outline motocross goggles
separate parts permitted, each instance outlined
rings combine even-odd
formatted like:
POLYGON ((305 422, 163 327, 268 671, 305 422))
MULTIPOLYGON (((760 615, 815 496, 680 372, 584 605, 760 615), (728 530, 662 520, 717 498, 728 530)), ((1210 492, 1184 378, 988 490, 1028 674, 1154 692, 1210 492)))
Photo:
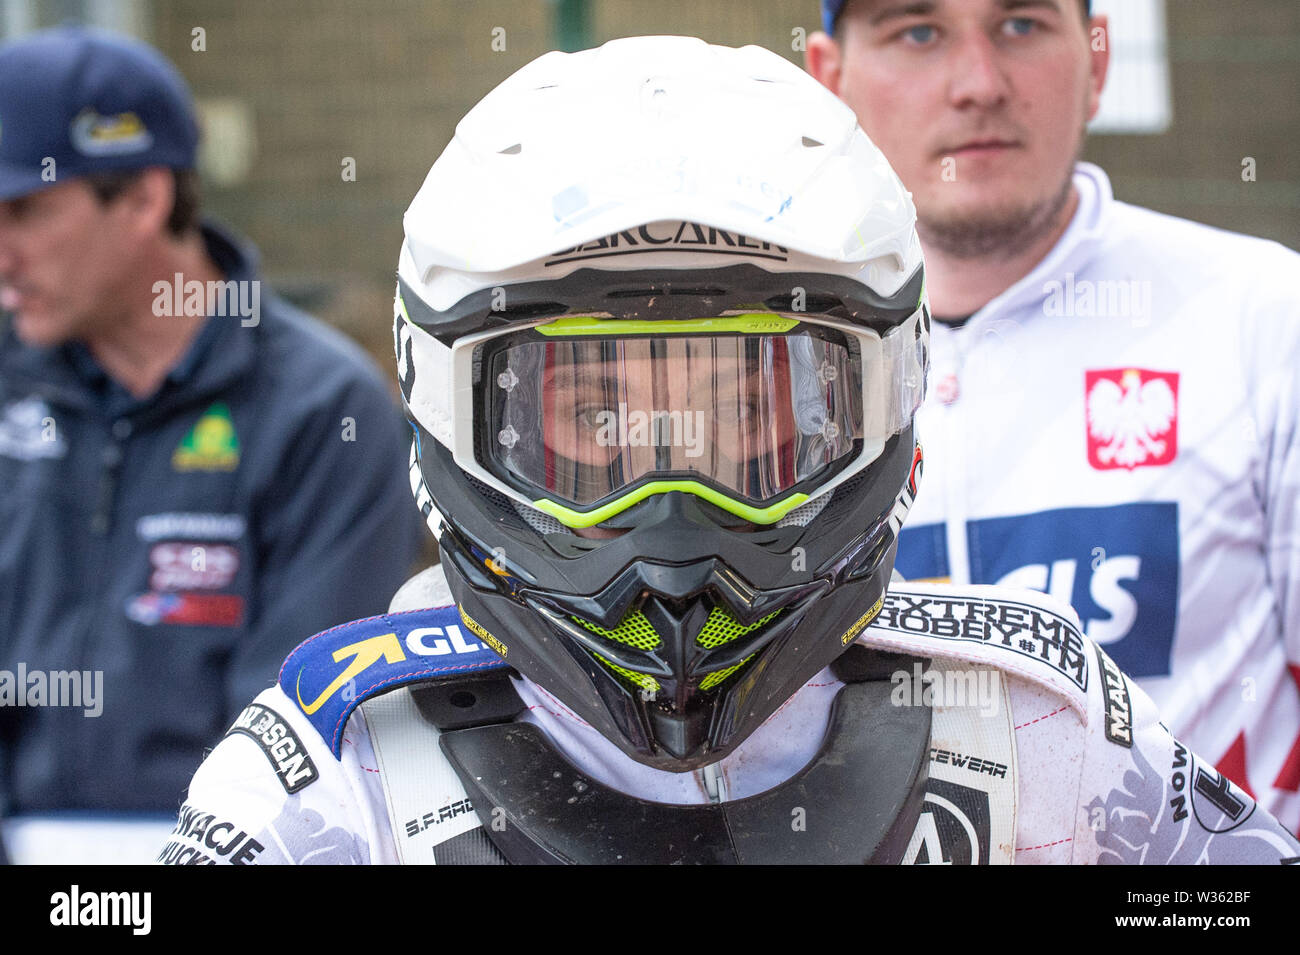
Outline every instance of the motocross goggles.
POLYGON ((924 358, 920 310, 885 334, 830 318, 802 313, 749 313, 655 321, 573 316, 461 338, 451 350, 452 399, 461 407, 451 445, 458 465, 481 481, 573 528, 589 527, 616 516, 656 493, 688 491, 748 523, 774 525, 797 507, 857 474, 878 457, 888 439, 908 425, 923 396, 924 358))

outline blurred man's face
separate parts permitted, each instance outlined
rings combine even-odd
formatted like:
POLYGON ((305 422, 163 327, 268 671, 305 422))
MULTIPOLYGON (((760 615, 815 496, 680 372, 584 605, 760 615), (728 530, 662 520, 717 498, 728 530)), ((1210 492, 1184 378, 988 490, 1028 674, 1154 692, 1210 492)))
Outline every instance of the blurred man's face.
POLYGON ((126 306, 125 291, 136 244, 125 199, 121 197, 103 205, 85 183, 73 180, 17 199, 0 202, 0 306, 14 315, 14 328, 22 341, 37 346, 54 345, 85 336, 105 323, 116 320, 126 306))
POLYGON ((809 56, 812 73, 853 108, 869 137, 879 146, 917 202, 922 237, 928 244, 957 257, 1011 254, 1051 229, 1069 196, 1071 171, 1082 146, 1085 123, 1096 113, 1107 61, 1104 33, 1095 44, 1077 0, 849 0, 838 25, 839 55, 809 56))

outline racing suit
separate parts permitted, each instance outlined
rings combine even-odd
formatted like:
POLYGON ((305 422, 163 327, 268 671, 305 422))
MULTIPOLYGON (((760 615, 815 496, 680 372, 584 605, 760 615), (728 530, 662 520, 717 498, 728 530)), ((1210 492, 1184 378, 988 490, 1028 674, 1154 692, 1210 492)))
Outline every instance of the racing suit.
POLYGON ((930 387, 916 425, 925 449, 926 475, 900 540, 897 567, 906 578, 1028 587, 1050 593, 1077 610, 1087 635, 1151 696, 1173 732, 1244 788, 1293 831, 1300 829, 1300 381, 1300 307, 1291 278, 1300 272, 1300 256, 1274 243, 1232 234, 1117 202, 1101 169, 1080 163, 1073 178, 1080 200, 1075 216, 1057 245, 1031 273, 981 308, 961 328, 933 325, 930 387))
MULTIPOLYGON (((980 690, 964 701, 943 690, 946 681, 921 674, 921 664, 891 676, 891 705, 933 705, 936 716, 979 706, 967 721, 936 721, 930 735, 924 804, 902 862, 1065 863, 1268 862, 1300 858, 1300 844, 1248 796, 1174 740, 1161 724, 1151 701, 1078 631, 1077 616, 1048 597, 1004 588, 901 585, 892 589, 858 643, 893 653, 923 654, 930 662, 925 673, 955 673, 980 690), (931 700, 910 696, 923 681, 936 691, 931 700)), ((197 772, 175 830, 157 858, 166 864, 361 863, 501 861, 490 847, 467 854, 467 842, 495 817, 473 803, 432 736, 403 735, 421 723, 408 689, 434 673, 467 668, 476 655, 493 653, 473 640, 478 631, 452 607, 440 618, 401 608, 451 604, 440 570, 435 567, 407 583, 387 616, 325 632, 303 644, 287 662, 279 686, 263 692, 197 772), (404 790, 394 780, 409 774, 404 790)), ((577 774, 570 803, 581 814, 585 795, 598 785, 656 803, 699 805, 743 799, 773 789, 815 763, 841 683, 828 669, 806 684, 752 736, 718 764, 680 775, 649 768, 629 758, 539 686, 524 678, 512 681, 525 708, 518 719, 539 727, 577 774)), ((844 806, 820 816, 846 828, 863 807, 843 792, 844 806)), ((641 830, 630 837, 644 842, 658 836, 641 830)))

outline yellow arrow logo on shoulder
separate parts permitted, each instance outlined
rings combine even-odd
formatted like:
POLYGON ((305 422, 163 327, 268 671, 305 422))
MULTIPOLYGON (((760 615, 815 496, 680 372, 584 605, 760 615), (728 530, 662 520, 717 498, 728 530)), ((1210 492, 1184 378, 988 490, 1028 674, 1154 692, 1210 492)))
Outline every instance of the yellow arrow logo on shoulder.
POLYGON ((339 649, 333 653, 334 662, 341 662, 348 657, 353 657, 352 661, 310 705, 303 703, 300 693, 301 668, 295 685, 295 690, 298 704, 306 715, 311 716, 335 693, 345 684, 377 661, 382 657, 391 665, 407 659, 394 632, 369 638, 339 649))

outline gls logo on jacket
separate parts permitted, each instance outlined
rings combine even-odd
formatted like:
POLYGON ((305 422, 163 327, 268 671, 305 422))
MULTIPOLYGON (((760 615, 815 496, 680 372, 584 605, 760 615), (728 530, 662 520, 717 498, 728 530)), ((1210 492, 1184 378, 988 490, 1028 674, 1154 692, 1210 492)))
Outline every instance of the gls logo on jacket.
MULTIPOLYGON (((1169 674, 1179 580, 1178 516, 1176 503, 1148 502, 1107 507, 1068 508, 1027 515, 969 521, 967 525, 970 583, 1024 587, 1049 594, 1075 607, 1088 637, 1100 644, 1125 673, 1134 678, 1169 674)), ((941 579, 951 575, 943 525, 924 525, 902 529, 897 562, 900 573, 909 580, 941 579)))
POLYGON ((450 674, 464 674, 504 668, 508 648, 454 605, 389 613, 344 624, 314 635, 292 652, 280 671, 279 685, 328 742, 335 757, 339 756, 344 725, 352 711, 364 700, 406 684, 450 674), (458 624, 462 623, 486 643, 480 644, 467 639, 458 624))

